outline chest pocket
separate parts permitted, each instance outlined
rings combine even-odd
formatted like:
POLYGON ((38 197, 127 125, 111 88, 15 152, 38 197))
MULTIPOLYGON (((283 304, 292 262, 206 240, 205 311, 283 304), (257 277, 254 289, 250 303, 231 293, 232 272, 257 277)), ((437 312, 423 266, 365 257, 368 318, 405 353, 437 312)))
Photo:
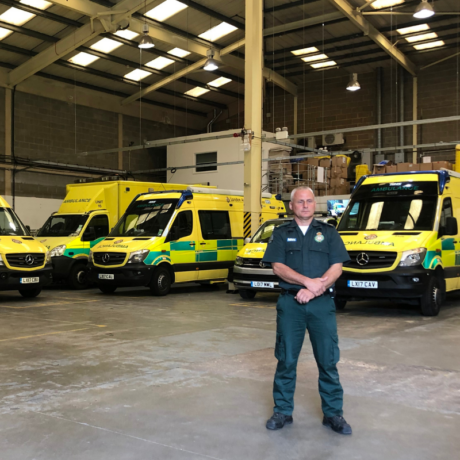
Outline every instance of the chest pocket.
POLYGON ((286 265, 292 269, 299 272, 302 268, 302 246, 300 241, 295 236, 291 237, 288 236, 285 247, 286 255, 286 265), (296 241, 287 241, 290 239, 296 239, 296 241))
POLYGON ((309 265, 312 272, 312 276, 316 277, 318 276, 322 276, 329 267, 329 258, 330 248, 326 239, 321 242, 317 242, 313 238, 309 246, 309 265))

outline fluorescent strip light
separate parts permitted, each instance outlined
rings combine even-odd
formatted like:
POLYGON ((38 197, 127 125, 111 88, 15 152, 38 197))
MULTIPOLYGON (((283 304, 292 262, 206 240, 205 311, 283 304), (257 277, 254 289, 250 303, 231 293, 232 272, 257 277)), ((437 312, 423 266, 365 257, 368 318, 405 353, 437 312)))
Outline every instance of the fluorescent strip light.
POLYGON ((220 77, 208 83, 208 85, 215 87, 219 87, 224 85, 232 81, 231 79, 224 77, 220 77))
POLYGON ((198 97, 210 91, 211 90, 199 87, 196 87, 184 93, 186 95, 192 96, 194 97, 198 97))
POLYGON ((124 78, 136 81, 139 81, 151 75, 151 73, 147 71, 145 71, 141 69, 136 69, 123 76, 125 77, 124 78))
POLYGON ((36 15, 13 7, 3 13, 0 17, 0 21, 1 21, 18 26, 21 26, 33 18, 36 15))
POLYGON ((404 0, 376 0, 375 2, 371 4, 371 7, 375 9, 379 9, 389 7, 400 4, 404 3, 404 0))
POLYGON ((311 67, 316 68, 328 67, 332 66, 336 66, 337 64, 336 62, 331 60, 332 61, 323 62, 321 63, 311 64, 311 67))
POLYGON ((145 13, 145 17, 146 16, 155 20, 159 21, 163 21, 171 17, 186 8, 188 6, 176 0, 167 0, 149 11, 145 13))
POLYGON ((445 45, 445 42, 441 40, 439 40, 439 41, 414 45, 414 47, 416 50, 420 50, 438 47, 445 45))
POLYGON ((321 60, 328 59, 328 56, 324 54, 318 54, 320 55, 308 56, 301 59, 305 62, 311 62, 321 60))
POLYGON ((397 29, 397 32, 402 35, 419 32, 420 32, 431 29, 429 28, 431 27, 427 24, 422 24, 414 26, 400 29, 397 29))
POLYGON ((146 66, 151 67, 155 69, 160 70, 171 64, 175 62, 174 60, 164 57, 157 57, 157 58, 145 64, 146 66))
POLYGON ((438 36, 436 33, 433 32, 429 33, 420 35, 404 37, 410 43, 414 42, 427 40, 437 38, 438 36))
POLYGON ((120 36, 118 37, 124 38, 128 40, 132 40, 138 36, 139 34, 130 30, 126 29, 127 30, 120 30, 116 32, 115 31, 115 35, 120 36))
POLYGON ((301 55, 314 53, 320 51, 315 47, 308 47, 310 48, 298 49, 300 50, 291 51, 291 53, 297 56, 301 55))
POLYGON ((69 59, 68 61, 75 64, 83 66, 86 66, 92 63, 98 59, 99 59, 99 57, 83 52, 81 52, 69 59))
POLYGON ((53 4, 49 2, 44 0, 20 0, 20 2, 19 3, 27 5, 41 10, 45 10, 49 8, 49 7, 53 4))
POLYGON ((187 51, 179 48, 175 48, 167 52, 169 54, 182 58, 187 56, 191 53, 187 51))
POLYGON ((11 34, 12 32, 11 30, 5 29, 0 27, 0 40, 2 40, 11 34))
POLYGON ((237 28, 227 23, 223 22, 218 25, 199 35, 200 38, 213 42, 230 33, 238 29, 237 28))
POLYGON ((118 48, 122 46, 122 43, 119 42, 108 38, 104 38, 93 44, 90 48, 101 52, 108 53, 109 53, 118 48))

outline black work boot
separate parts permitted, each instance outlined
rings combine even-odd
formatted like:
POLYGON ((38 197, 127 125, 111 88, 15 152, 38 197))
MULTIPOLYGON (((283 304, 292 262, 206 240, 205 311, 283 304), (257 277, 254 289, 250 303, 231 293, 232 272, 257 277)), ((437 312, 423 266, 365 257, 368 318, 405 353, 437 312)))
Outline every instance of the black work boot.
POLYGON ((267 429, 272 430, 278 430, 284 427, 285 424, 292 424, 293 420, 292 416, 285 415, 281 413, 275 412, 274 413, 271 418, 267 421, 266 426, 267 429))
POLYGON ((342 416, 336 415, 332 417, 328 417, 324 416, 323 421, 323 425, 330 427, 334 431, 340 434, 347 435, 352 435, 352 429, 351 427, 342 416))

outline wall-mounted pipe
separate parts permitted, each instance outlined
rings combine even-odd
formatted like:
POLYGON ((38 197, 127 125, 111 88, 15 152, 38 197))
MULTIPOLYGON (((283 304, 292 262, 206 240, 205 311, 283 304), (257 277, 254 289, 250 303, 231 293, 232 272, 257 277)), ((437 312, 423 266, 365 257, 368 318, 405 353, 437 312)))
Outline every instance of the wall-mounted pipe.
MULTIPOLYGON (((377 86, 376 90, 377 94, 377 123, 379 126, 382 122, 382 84, 383 68, 379 66, 376 70, 377 74, 377 86)), ((382 148, 382 133, 381 128, 377 128, 377 148, 382 148)))
POLYGON ((215 108, 214 110, 214 116, 212 120, 208 123, 207 128, 207 133, 211 133, 212 131, 212 127, 214 123, 220 116, 223 112, 221 110, 219 114, 217 114, 217 110, 215 108))
MULTIPOLYGON (((404 79, 405 75, 403 67, 400 67, 399 81, 400 89, 400 97, 399 95, 400 103, 400 122, 404 122, 405 100, 404 102, 405 96, 404 88, 405 90, 404 79)), ((404 126, 400 126, 399 135, 400 139, 399 143, 400 145, 404 145, 404 126)), ((401 153, 405 153, 402 150, 401 153)))

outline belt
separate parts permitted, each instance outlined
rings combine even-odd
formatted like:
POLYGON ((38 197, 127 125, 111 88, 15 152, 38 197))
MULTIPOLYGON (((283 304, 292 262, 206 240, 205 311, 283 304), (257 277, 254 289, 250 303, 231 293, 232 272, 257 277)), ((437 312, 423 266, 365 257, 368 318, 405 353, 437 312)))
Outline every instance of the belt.
MULTIPOLYGON (((281 290, 281 294, 284 295, 288 294, 289 295, 296 296, 300 289, 299 290, 291 289, 287 289, 282 288, 281 290)), ((325 291, 323 295, 328 295, 332 298, 336 297, 335 296, 335 289, 334 287, 330 287, 325 291)))

